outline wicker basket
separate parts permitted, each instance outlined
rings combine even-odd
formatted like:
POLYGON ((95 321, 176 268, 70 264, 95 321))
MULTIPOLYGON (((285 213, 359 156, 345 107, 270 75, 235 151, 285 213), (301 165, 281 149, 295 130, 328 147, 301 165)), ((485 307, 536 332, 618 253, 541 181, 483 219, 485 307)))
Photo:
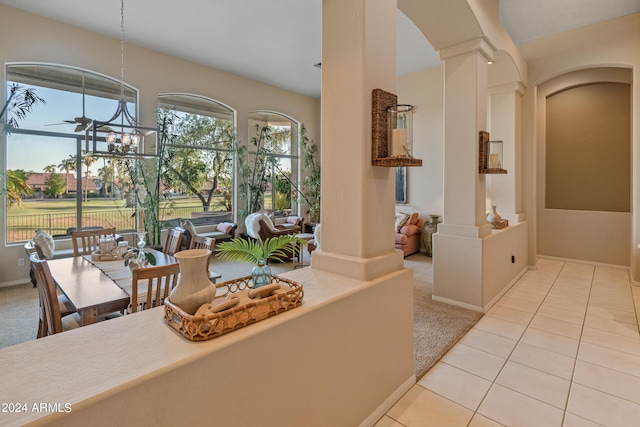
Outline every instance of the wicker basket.
MULTIPOLYGON (((276 315, 301 305, 303 297, 303 290, 300 284, 278 276, 273 276, 271 283, 287 285, 291 289, 255 301, 213 314, 205 316, 190 315, 174 304, 167 298, 164 303, 165 311, 164 320, 172 327, 189 340, 194 341, 205 341, 276 315)), ((231 294, 252 288, 251 276, 247 276, 214 285, 218 288, 217 296, 227 296, 231 294)))

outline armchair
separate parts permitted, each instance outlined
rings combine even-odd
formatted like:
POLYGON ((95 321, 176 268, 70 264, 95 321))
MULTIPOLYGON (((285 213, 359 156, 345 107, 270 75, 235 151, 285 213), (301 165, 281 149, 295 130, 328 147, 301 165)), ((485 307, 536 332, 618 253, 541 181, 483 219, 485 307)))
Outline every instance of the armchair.
MULTIPOLYGON (((267 239, 284 235, 293 235, 298 234, 298 229, 287 228, 282 225, 274 225, 270 218, 265 213, 255 213, 249 215, 245 220, 245 224, 248 235, 256 240, 263 241, 267 239)), ((292 252, 287 254, 287 259, 291 258, 295 255, 292 252)), ((285 259, 278 259, 278 261, 285 261, 285 259)))

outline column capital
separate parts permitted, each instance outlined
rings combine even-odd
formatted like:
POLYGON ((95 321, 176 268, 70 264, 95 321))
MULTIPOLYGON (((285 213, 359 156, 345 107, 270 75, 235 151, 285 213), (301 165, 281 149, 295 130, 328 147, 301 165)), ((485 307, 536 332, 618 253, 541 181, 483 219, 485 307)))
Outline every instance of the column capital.
POLYGON ((442 49, 438 52, 440 60, 444 61, 449 58, 460 55, 470 53, 477 52, 481 54, 487 62, 492 61, 495 49, 484 37, 478 37, 480 38, 473 39, 442 49))
POLYGON ((523 82, 519 81, 512 82, 503 84, 489 87, 489 96, 494 95, 502 93, 510 93, 514 92, 523 97, 526 86, 523 82))

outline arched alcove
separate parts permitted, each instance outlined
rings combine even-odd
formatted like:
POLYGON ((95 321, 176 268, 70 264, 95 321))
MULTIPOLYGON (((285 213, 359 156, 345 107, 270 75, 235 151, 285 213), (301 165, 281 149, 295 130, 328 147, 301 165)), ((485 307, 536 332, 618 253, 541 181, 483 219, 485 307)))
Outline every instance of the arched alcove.
POLYGON ((537 86, 537 132, 536 155, 537 160, 536 183, 536 241, 538 254, 628 266, 630 262, 631 211, 631 94, 632 72, 629 68, 599 67, 573 71, 550 78, 537 86))

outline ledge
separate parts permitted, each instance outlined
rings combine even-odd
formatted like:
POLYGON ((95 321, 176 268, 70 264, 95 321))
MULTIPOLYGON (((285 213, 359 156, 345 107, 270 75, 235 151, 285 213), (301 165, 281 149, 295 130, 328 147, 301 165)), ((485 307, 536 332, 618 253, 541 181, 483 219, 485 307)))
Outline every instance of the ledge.
POLYGON ((126 418, 130 424, 195 424, 213 420, 220 425, 358 425, 373 414, 404 384, 410 384, 414 374, 413 357, 412 275, 410 269, 403 269, 371 282, 363 282, 305 268, 282 275, 303 284, 305 294, 302 306, 212 340, 196 343, 188 341, 163 322, 163 307, 141 312, 0 350, 1 379, 0 402, 25 402, 29 411, 22 413, 0 413, 0 425, 21 425, 38 420, 38 425, 112 425, 126 418), (33 404, 70 404, 70 413, 32 412, 33 404), (275 408, 286 409, 286 415, 268 416, 275 408))

